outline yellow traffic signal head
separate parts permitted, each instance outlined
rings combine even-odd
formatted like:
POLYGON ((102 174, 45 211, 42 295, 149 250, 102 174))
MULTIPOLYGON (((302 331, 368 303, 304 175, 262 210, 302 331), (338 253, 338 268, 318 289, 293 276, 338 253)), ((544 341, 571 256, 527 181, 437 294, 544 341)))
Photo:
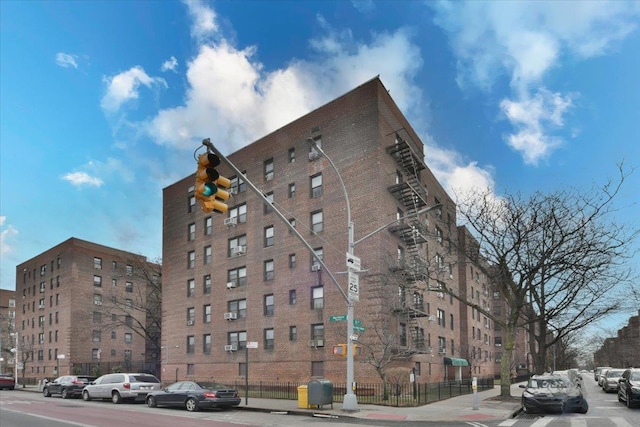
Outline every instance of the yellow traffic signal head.
POLYGON ((195 197, 200 201, 203 212, 211 212, 226 213, 229 207, 220 200, 227 201, 230 196, 229 192, 221 188, 229 188, 230 184, 230 180, 220 176, 218 171, 215 168, 220 165, 220 158, 216 155, 212 153, 204 153, 198 156, 198 165, 196 174, 195 197))

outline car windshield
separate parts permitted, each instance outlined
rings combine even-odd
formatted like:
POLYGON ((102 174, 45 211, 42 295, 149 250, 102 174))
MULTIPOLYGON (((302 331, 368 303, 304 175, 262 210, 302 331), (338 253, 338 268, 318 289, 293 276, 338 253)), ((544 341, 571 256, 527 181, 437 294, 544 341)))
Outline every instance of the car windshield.
POLYGON ((632 372, 629 377, 630 380, 633 381, 640 381, 640 372, 632 372))
POLYGON ((548 379, 534 379, 530 380, 529 388, 559 388, 561 387, 564 388, 568 386, 567 382, 560 378, 550 378, 548 379))
POLYGON ((609 377, 620 377, 624 371, 625 370, 611 370, 607 372, 606 376, 609 377))

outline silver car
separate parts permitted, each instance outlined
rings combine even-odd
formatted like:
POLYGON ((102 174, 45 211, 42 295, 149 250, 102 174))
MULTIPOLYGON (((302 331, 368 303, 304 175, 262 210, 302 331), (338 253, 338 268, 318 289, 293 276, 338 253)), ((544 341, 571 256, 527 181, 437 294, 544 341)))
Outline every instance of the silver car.
POLYGON ((93 399, 109 399, 114 403, 118 404, 125 400, 131 400, 144 401, 148 393, 161 389, 160 380, 151 374, 139 373, 114 373, 101 376, 82 389, 82 396, 85 401, 93 399))
POLYGON ((609 369, 604 376, 602 383, 602 387, 605 392, 617 392, 618 386, 618 381, 621 377, 625 369, 609 369))

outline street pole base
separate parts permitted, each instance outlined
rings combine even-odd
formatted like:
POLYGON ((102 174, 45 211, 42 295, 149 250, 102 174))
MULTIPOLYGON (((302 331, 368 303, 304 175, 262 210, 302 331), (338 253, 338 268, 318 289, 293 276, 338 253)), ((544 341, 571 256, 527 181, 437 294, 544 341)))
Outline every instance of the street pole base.
POLYGON ((349 412, 355 412, 359 411, 357 403, 357 397, 355 394, 351 393, 352 394, 345 394, 343 398, 343 404, 342 411, 349 412))

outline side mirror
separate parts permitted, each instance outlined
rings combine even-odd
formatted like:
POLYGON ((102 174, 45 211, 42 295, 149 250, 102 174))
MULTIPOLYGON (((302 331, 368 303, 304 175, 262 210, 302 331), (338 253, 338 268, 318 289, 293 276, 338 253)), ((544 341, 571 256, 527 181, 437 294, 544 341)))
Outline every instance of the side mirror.
POLYGON ((521 384, 520 383, 519 388, 525 388, 528 386, 521 384))

